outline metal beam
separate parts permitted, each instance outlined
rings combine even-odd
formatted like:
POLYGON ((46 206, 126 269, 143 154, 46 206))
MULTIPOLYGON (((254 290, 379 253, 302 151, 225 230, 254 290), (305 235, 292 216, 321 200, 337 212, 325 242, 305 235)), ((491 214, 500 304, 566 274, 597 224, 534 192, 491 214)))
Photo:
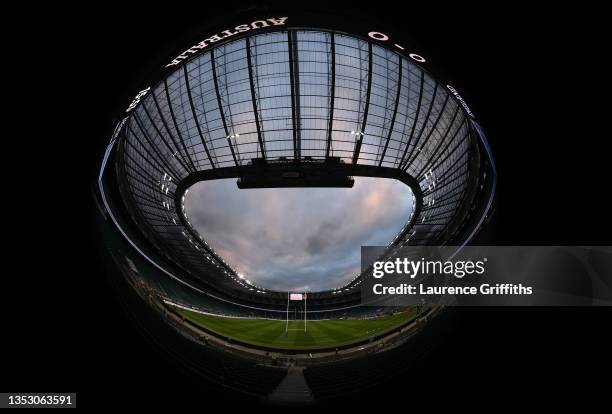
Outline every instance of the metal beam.
MULTIPOLYGON (((434 165, 438 166, 442 164, 443 163, 438 162, 445 152, 446 152, 457 136, 457 135, 462 128, 466 120, 465 116, 457 129, 453 135, 442 149, 438 151, 438 154, 436 158, 432 160, 431 164, 434 165)), ((446 160, 450 154, 450 153, 443 159, 446 160)), ((416 178, 420 179, 420 176, 416 178)), ((457 147, 456 145, 455 150, 457 147)))
POLYGON ((261 130, 259 118, 259 114, 256 99, 255 86, 254 82, 253 69, 251 58, 251 50, 250 39, 248 36, 246 39, 246 58, 247 60, 249 77, 251 93, 253 110, 257 133, 260 148, 263 160, 266 158, 264 143, 261 130))
MULTIPOLYGON (((135 111, 133 114, 133 118, 135 122, 140 130, 143 136, 148 143, 150 147, 155 153, 159 162, 165 166, 168 170, 168 172, 172 174, 176 180, 180 179, 181 175, 171 166, 159 152, 156 145, 154 145, 150 139, 149 135, 145 131, 140 122, 137 112, 135 111)), ((128 123, 128 128, 144 148, 146 148, 143 144, 133 132, 128 123)))
MULTIPOLYGON (((183 71, 185 83, 186 88, 192 114, 196 128, 202 144, 204 148, 212 168, 216 168, 204 138, 196 112, 188 77, 187 65, 183 66, 184 71, 183 71)), ((168 94, 167 84, 166 86, 166 91, 168 94)))
MULTIPOLYGON (((188 152, 179 130, 171 105, 170 98, 167 88, 167 82, 165 78, 164 82, 166 93, 167 101, 170 112, 171 117, 178 135, 187 159, 181 154, 183 161, 190 166, 192 171, 196 170, 195 166, 188 152), (188 158, 189 162, 186 162, 188 158)), ((177 150, 179 150, 179 146, 166 121, 154 91, 152 91, 151 95, 153 99, 156 109, 162 121, 163 126, 170 137, 175 146, 177 150)))
MULTIPOLYGON (((432 208, 436 206, 439 203, 443 203, 456 197, 461 194, 461 192, 454 190, 456 191, 447 192, 447 195, 444 196, 436 199, 435 203, 432 207, 432 208)), ((450 203, 457 202, 455 201, 457 200, 453 201, 448 202, 450 203)))
POLYGON ((477 135, 481 138, 486 150, 486 141, 474 128, 475 123, 469 120, 468 127, 468 133, 473 139, 470 145, 468 156, 468 162, 469 166, 466 175, 474 178, 470 187, 466 181, 466 188, 452 218, 449 223, 446 229, 441 233, 440 238, 450 233, 451 237, 455 237, 454 234, 459 233, 459 237, 464 237, 465 233, 461 234, 465 229, 469 231, 468 239, 474 236, 478 229, 483 223, 486 216, 490 211, 492 198, 487 197, 488 201, 482 198, 480 202, 476 201, 488 190, 494 191, 495 185, 495 169, 493 168, 493 175, 489 174, 486 179, 481 174, 479 170, 485 161, 481 157, 485 156, 488 151, 481 152, 479 147, 481 142, 478 140, 477 135))
POLYGON ((228 135, 227 140, 227 142, 231 152, 231 154, 236 165, 238 166, 239 164, 236 155, 235 151, 231 142, 231 139, 228 135))
MULTIPOLYGON (((421 147, 425 147, 431 136, 436 129, 439 122, 443 114, 449 99, 450 95, 451 94, 447 94, 443 105, 431 127, 428 132, 422 144, 420 144, 420 140, 425 124, 419 135, 419 137, 415 145, 420 145, 421 147)), ((418 156, 418 153, 415 153, 411 161, 407 161, 406 165, 410 165, 415 161, 418 156)), ((429 118, 433 104, 433 100, 428 113, 429 118)))
POLYGON ((239 165, 233 146, 231 142, 229 130, 226 121, 222 104, 221 97, 219 91, 215 59, 214 54, 214 48, 210 53, 211 59, 211 63, 213 80, 219 111, 229 147, 234 161, 237 166, 239 165))
POLYGON ((398 165, 399 169, 403 165, 406 155, 414 134, 415 128, 419 118, 422 101, 424 81, 424 72, 425 71, 421 70, 420 84, 419 91, 419 97, 417 103, 417 107, 416 111, 415 116, 411 130, 410 135, 406 143, 404 151, 401 159, 398 165))
MULTIPOLYGON (((455 160, 444 173, 444 174, 439 177, 436 177, 436 182, 441 181, 447 182, 446 178, 452 176, 463 168, 468 162, 469 157, 464 152, 460 157, 455 160)), ((431 191, 435 191, 435 187, 434 189, 431 191)), ((423 180, 418 181, 422 182, 423 180)))
MULTIPOLYGON (((437 160, 437 165, 441 165, 442 164, 452 155, 456 155, 455 152, 459 146, 469 138, 469 132, 465 134, 464 134, 462 138, 454 145, 453 149, 449 151, 445 157, 440 161, 438 162, 437 160)), ((467 148, 459 157, 459 158, 463 156, 468 150, 467 148)), ((423 180, 419 177, 414 177, 420 179, 421 181, 423 180)))
MULTIPOLYGON (((132 150, 138 153, 140 157, 160 173, 160 177, 164 173, 163 169, 158 163, 154 163, 150 160, 155 160, 155 158, 146 147, 142 143, 137 136, 133 131, 129 124, 126 127, 127 131, 133 135, 135 140, 137 140, 143 148, 147 154, 146 156, 133 144, 129 138, 125 140, 126 144, 130 146, 132 150)), ((137 165, 141 165, 140 161, 139 163, 127 150, 123 153, 129 158, 137 165)))
POLYGON ((366 98, 363 118, 361 128, 361 132, 365 134, 365 130, 368 116, 370 101, 371 90, 372 80, 373 62, 372 43, 368 42, 368 76, 366 94, 366 98))
POLYGON ((144 102, 141 106, 148 118, 156 133, 164 144, 172 156, 177 159, 179 163, 186 172, 189 173, 189 169, 182 159, 182 157, 175 157, 179 152, 178 145, 176 148, 172 148, 160 131, 146 107, 146 105, 144 102))
MULTIPOLYGON (((129 158, 133 163, 126 163, 126 166, 124 167, 125 173, 132 172, 137 175, 143 180, 153 183, 156 187, 160 182, 159 175, 154 176, 151 172, 146 169, 137 169, 133 166, 139 164, 131 154, 124 155, 129 158)), ((152 167, 159 172, 164 173, 160 170, 156 166, 152 167)), ((134 145, 130 143, 129 145, 134 145)), ((142 156, 140 152, 139 155, 142 156)))
POLYGON ((335 95, 335 79, 336 81, 335 68, 336 65, 335 60, 335 36, 333 32, 330 33, 331 63, 331 74, 330 97, 329 115, 328 124, 328 130, 326 150, 326 158, 329 158, 331 149, 332 134, 333 128, 334 107, 335 95))
MULTIPOLYGON (((423 208, 423 211, 428 211, 433 210, 437 208, 440 208, 448 206, 454 204, 455 204, 460 200, 454 200, 446 202, 443 202, 447 200, 442 200, 438 202, 438 200, 436 200, 436 201, 433 205, 429 206, 423 208)), ((461 194, 463 193, 457 193, 454 197, 463 195, 461 194)))
MULTIPOLYGON (((438 143, 432 152, 430 159, 425 163, 421 169, 414 177, 420 177, 427 168, 431 166, 435 167, 435 161, 439 157, 438 152, 440 148, 445 141, 452 127, 459 112, 460 105, 457 106, 451 121, 448 126, 444 134, 440 139, 438 143)), ((460 129, 463 122, 462 122, 458 129, 460 129)))
POLYGON ((370 100, 372 77, 373 56, 372 55, 372 43, 368 42, 368 76, 366 92, 365 105, 361 128, 358 132, 358 137, 355 148, 352 161, 355 165, 358 160, 360 151, 367 122, 370 100))
MULTIPOLYGON (((459 175, 454 178, 447 180, 442 184, 438 185, 434 188, 423 193, 424 196, 427 196, 439 191, 444 188, 448 187, 448 185, 453 183, 461 178, 463 178, 468 174, 466 173, 459 175)), ((461 186, 465 186, 468 182, 464 180, 450 190, 451 191, 461 186)), ((459 168, 458 169, 453 172, 458 172, 459 168)))
POLYGON ((300 104, 299 81, 299 65, 297 49, 297 42, 295 38, 295 32, 289 30, 287 39, 288 43, 289 64, 290 74, 290 82, 292 106, 292 119, 293 133, 294 155, 294 159, 299 162, 301 157, 300 115, 300 104))
POLYGON ((438 86, 438 82, 435 82, 433 95, 427 112, 422 126, 416 139, 416 141, 407 158, 403 165, 400 165, 400 169, 407 169, 409 162, 407 161, 411 159, 415 149, 417 146, 424 131, 431 113, 436 98, 438 86))
POLYGON ((388 147, 393 130, 398 108, 399 101, 400 97, 401 88, 402 72, 402 57, 399 55, 397 55, 399 59, 398 74, 397 89, 394 108, 385 145, 379 161, 379 166, 381 166, 388 147))

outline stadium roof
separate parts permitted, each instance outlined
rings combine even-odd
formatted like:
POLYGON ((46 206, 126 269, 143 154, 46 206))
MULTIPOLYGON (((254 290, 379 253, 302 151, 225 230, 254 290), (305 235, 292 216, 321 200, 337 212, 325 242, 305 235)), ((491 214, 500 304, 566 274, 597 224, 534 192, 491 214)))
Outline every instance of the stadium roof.
MULTIPOLYGON (((299 185, 350 185, 350 176, 360 175, 397 178, 410 186, 415 196, 413 215, 390 245, 464 243, 468 237, 462 231, 468 221, 486 172, 479 128, 453 89, 435 80, 412 59, 369 39, 331 31, 282 28, 261 34, 251 33, 205 49, 185 60, 156 85, 142 92, 119 132, 117 163, 120 187, 128 209, 143 233, 160 251, 201 279, 228 288, 255 290, 263 294, 270 292, 248 284, 207 245, 205 238, 193 229, 184 210, 184 194, 193 183, 206 179, 239 177, 243 183, 251 183, 261 177, 276 186, 295 177, 300 179, 299 185)), ((356 279, 346 289, 359 285, 356 279)))

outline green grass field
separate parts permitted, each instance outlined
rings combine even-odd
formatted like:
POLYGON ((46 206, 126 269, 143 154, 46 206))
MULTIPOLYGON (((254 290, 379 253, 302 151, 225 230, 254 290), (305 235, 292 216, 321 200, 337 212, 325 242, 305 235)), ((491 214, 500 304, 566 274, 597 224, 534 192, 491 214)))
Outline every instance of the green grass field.
POLYGON ((178 308, 174 308, 176 312, 195 324, 223 336, 231 338, 249 344, 284 349, 310 349, 342 346, 361 341, 373 336, 385 333, 412 320, 416 317, 416 309, 412 309, 389 316, 363 320, 354 319, 336 320, 308 321, 306 335, 303 330, 304 326, 303 322, 290 321, 289 329, 302 329, 300 330, 290 330, 285 337, 285 321, 275 320, 240 318, 228 318, 206 315, 178 308))

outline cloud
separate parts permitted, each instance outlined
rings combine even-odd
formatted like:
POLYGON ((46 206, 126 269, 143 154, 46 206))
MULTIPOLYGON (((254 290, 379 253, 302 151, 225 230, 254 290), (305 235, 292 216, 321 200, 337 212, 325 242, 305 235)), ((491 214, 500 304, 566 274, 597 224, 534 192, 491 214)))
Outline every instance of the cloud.
POLYGON ((317 230, 306 239, 306 250, 309 254, 314 256, 323 252, 333 244, 335 236, 341 229, 341 224, 339 221, 325 220, 317 225, 316 226, 317 230))
POLYGON ((194 227, 225 260, 256 284, 275 290, 320 291, 337 287, 347 282, 360 268, 360 245, 387 245, 409 218, 412 205, 412 195, 405 185, 395 180, 360 177, 356 177, 354 188, 295 188, 238 190, 234 179, 198 183, 190 189, 185 202, 187 216, 194 227))

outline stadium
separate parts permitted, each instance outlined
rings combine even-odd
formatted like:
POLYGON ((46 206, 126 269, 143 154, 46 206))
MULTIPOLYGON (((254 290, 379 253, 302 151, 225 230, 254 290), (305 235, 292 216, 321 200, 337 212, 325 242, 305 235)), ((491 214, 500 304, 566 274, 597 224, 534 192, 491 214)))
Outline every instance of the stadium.
POLYGON ((178 45, 175 55, 162 57, 152 75, 143 76, 143 85, 122 111, 101 161, 95 189, 97 228, 117 273, 111 280, 138 325, 154 342, 189 372, 244 400, 295 404, 319 402, 358 392, 402 371, 418 356, 430 330, 443 312, 443 307, 362 307, 360 289, 365 273, 332 290, 292 292, 261 286, 243 277, 192 224, 185 207, 186 193, 199 182, 234 178, 239 189, 328 187, 353 188, 356 176, 394 179, 406 185, 412 195, 412 213, 388 245, 385 254, 391 257, 398 247, 418 245, 464 246, 476 237, 491 215, 496 182, 495 165, 484 133, 458 90, 437 77, 424 54, 377 28, 355 27, 348 18, 324 19, 308 13, 269 10, 237 16, 203 32, 195 43, 178 45))

